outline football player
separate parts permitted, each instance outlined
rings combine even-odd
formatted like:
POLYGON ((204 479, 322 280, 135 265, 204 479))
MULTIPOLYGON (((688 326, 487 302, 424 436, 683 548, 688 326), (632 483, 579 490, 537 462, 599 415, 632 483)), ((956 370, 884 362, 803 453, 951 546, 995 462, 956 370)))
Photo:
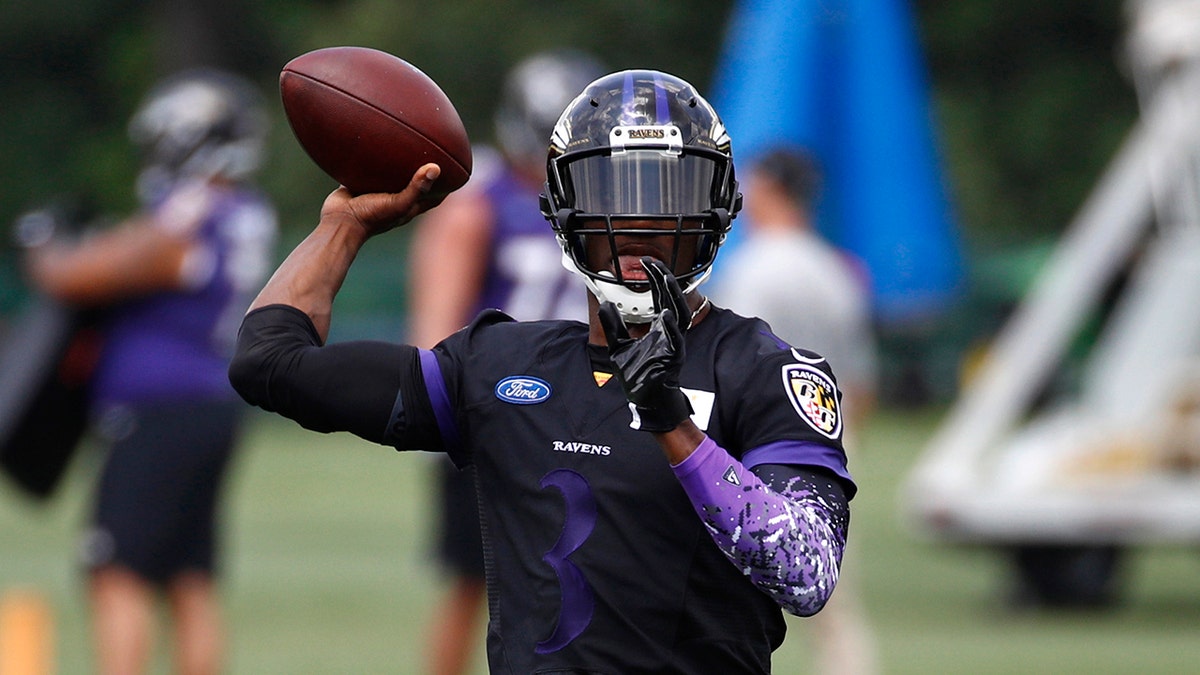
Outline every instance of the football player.
POLYGON ((345 430, 387 446, 445 452, 456 464, 476 469, 487 562, 489 599, 488 658, 492 673, 770 672, 771 653, 785 638, 781 609, 807 616, 820 610, 836 586, 854 488, 843 449, 840 395, 825 359, 773 336, 765 323, 714 306, 699 292, 740 204, 729 137, 715 111, 687 82, 661 71, 633 70, 606 75, 589 84, 564 110, 552 135, 542 207, 562 245, 564 261, 588 286, 588 323, 565 320, 519 322, 490 309, 431 349, 375 342, 325 344, 333 299, 356 253, 370 239, 437 205, 428 193, 441 169, 425 164, 402 193, 352 196, 340 187, 325 200, 319 225, 280 266, 243 321, 230 378, 246 400, 320 431, 345 430))
POLYGON ((223 662, 223 629, 216 590, 219 496, 245 407, 228 385, 226 374, 238 321, 270 268, 276 232, 275 209, 252 180, 260 165, 268 123, 262 96, 252 84, 230 73, 206 69, 181 72, 154 86, 130 121, 128 134, 144 159, 137 189, 145 207, 118 225, 77 242, 48 238, 28 250, 29 278, 48 295, 75 307, 105 308, 100 351, 91 386, 94 429, 111 444, 99 482, 91 525, 82 546, 98 652, 97 673, 139 673, 149 669, 158 594, 169 600, 178 673, 218 673, 223 662))

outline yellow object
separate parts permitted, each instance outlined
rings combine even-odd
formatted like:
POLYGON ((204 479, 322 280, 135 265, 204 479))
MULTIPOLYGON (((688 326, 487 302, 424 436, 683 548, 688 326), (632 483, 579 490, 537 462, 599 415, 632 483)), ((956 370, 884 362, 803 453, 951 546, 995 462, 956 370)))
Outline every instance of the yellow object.
POLYGON ((54 671, 52 627, 52 614, 49 604, 41 594, 30 590, 9 590, 0 599, 0 675, 51 675, 54 671))

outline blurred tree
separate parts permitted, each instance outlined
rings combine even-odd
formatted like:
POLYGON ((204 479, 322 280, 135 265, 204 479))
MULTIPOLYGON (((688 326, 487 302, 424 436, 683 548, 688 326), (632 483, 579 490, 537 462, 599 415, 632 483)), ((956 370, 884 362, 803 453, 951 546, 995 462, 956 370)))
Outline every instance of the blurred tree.
POLYGON ((1052 3, 1023 0, 1004 2, 957 2, 953 0, 916 0, 955 192, 965 228, 973 241, 984 247, 1054 237, 1069 222, 1133 123, 1137 110, 1132 84, 1123 77, 1119 49, 1126 29, 1124 0, 1062 0, 1052 3))
POLYGON ((274 66, 282 55, 265 16, 256 8, 259 4, 242 0, 159 0, 145 3, 153 26, 152 32, 156 72, 171 72, 193 66, 217 66, 248 72, 265 72, 274 66))
MULTIPOLYGON (((291 57, 318 47, 353 43, 388 50, 421 67, 446 89, 476 141, 491 140, 491 109, 505 70, 523 55, 551 46, 573 44, 600 54, 613 68, 647 66, 672 71, 707 90, 733 0, 611 0, 587 3, 510 0, 501 7, 490 0, 459 0, 439 3, 387 0, 10 0, 0 4, 0 220, 7 225, 23 210, 65 193, 89 195, 102 211, 121 211, 132 205, 131 184, 136 165, 124 136, 125 121, 145 89, 160 75, 180 67, 209 63, 239 70, 273 92, 280 67, 291 57)), ((1136 112, 1132 89, 1117 69, 1117 50, 1124 28, 1121 0, 1001 1, 914 0, 929 61, 954 193, 966 230, 977 241, 1014 240, 1058 231, 1065 224, 1130 125, 1136 112)), ((277 103, 266 187, 277 197, 286 228, 285 245, 313 222, 314 209, 331 185, 294 143, 277 103)), ((0 258, 0 312, 11 284, 11 255, 0 258)))

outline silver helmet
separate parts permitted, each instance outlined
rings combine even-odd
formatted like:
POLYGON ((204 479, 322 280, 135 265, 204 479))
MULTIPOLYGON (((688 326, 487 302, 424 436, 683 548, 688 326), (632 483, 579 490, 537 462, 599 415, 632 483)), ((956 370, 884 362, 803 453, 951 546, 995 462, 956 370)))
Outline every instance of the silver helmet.
POLYGON ((605 69, 598 60, 589 54, 573 49, 559 49, 537 53, 521 61, 509 72, 503 87, 500 104, 494 116, 496 139, 500 148, 511 160, 538 170, 544 163, 551 133, 564 107, 587 84, 604 73, 605 69))
POLYGON ((233 180, 248 179, 258 168, 262 159, 268 124, 263 99, 257 88, 239 76, 217 70, 199 69, 182 72, 164 80, 151 89, 131 119, 128 128, 129 137, 142 155, 144 168, 140 181, 166 185, 182 178, 206 178, 221 176, 233 180))

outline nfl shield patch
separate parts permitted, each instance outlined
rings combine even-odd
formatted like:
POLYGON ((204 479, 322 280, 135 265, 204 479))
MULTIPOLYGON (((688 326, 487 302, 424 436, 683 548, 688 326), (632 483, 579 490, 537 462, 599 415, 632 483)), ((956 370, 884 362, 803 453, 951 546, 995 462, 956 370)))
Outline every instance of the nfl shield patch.
POLYGON ((785 365, 782 370, 783 383, 787 396, 800 417, 817 432, 831 439, 837 438, 841 430, 841 413, 836 388, 831 378, 816 367, 803 363, 785 365))

